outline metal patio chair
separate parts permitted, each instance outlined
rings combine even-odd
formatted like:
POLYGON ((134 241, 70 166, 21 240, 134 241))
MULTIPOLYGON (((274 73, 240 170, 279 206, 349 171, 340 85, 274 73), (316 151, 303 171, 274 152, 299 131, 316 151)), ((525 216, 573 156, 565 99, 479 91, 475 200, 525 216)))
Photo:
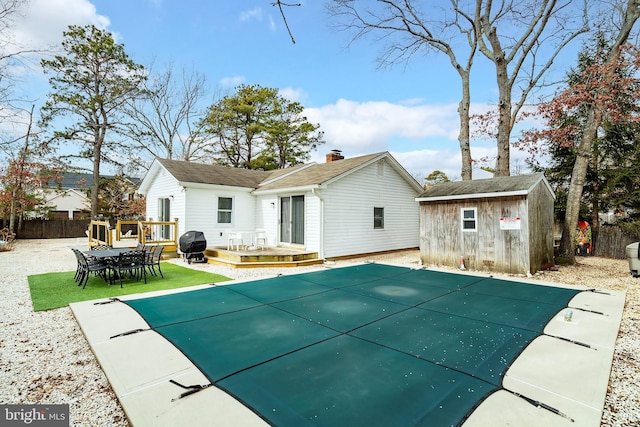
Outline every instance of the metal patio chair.
POLYGON ((146 253, 145 260, 145 265, 149 270, 149 272, 155 276, 157 276, 155 269, 156 265, 162 278, 164 278, 160 267, 161 255, 165 247, 161 245, 155 245, 157 246, 152 246, 150 251, 146 253))
POLYGON ((78 250, 74 249, 78 264, 75 277, 74 277, 79 286, 82 286, 82 289, 85 289, 87 283, 91 275, 91 274, 98 275, 108 282, 109 280, 107 276, 109 267, 104 261, 87 256, 78 250))
POLYGON ((119 255, 113 262, 111 268, 113 272, 111 284, 114 284, 117 276, 120 283, 120 287, 122 287, 123 276, 129 275, 127 276, 134 278, 138 281, 143 277, 145 285, 147 281, 145 259, 145 253, 141 251, 130 251, 121 253, 119 255))

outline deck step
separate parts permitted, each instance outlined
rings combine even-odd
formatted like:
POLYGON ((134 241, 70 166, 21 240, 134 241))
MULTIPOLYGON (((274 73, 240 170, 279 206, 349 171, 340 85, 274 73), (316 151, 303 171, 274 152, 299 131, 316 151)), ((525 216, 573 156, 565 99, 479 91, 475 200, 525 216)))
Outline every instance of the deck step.
POLYGON ((295 267, 313 265, 323 264, 324 260, 316 258, 312 259, 293 260, 283 261, 237 261, 227 258, 213 257, 207 256, 207 262, 212 264, 235 268, 262 268, 285 267, 295 267))
POLYGON ((277 248, 272 248, 264 250, 241 250, 237 251, 220 248, 212 248, 205 251, 205 255, 209 258, 214 258, 222 260, 226 262, 241 263, 296 263, 304 261, 314 260, 318 260, 318 253, 296 250, 277 248))

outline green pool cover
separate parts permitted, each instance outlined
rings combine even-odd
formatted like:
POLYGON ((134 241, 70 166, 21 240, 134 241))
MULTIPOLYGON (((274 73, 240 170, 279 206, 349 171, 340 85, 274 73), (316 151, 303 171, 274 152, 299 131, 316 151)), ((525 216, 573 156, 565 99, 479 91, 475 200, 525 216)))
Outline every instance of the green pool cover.
POLYGON ((232 395, 270 424, 280 426, 319 426, 359 425, 373 426, 408 425, 439 426, 461 424, 481 401, 500 388, 506 370, 529 343, 540 334, 551 318, 566 306, 579 291, 502 280, 376 264, 356 266, 280 277, 144 299, 126 301, 158 332, 180 349, 216 386, 232 395))

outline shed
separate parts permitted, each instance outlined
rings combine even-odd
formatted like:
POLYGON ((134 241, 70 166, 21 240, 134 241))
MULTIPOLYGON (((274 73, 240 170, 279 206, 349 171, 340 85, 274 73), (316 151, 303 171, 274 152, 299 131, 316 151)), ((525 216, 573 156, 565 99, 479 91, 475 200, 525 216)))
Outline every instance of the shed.
POLYGON ((553 264, 554 192, 542 173, 536 174, 444 183, 430 187, 416 198, 420 205, 420 255, 423 265, 442 265, 460 267, 462 260, 466 268, 488 271, 497 271, 515 274, 534 273, 545 266, 553 264))

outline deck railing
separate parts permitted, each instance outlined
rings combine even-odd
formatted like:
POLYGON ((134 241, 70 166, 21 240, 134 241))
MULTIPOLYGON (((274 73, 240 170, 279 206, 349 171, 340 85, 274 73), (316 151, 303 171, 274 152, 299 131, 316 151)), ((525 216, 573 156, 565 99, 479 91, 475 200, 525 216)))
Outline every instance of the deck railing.
POLYGON ((124 220, 117 220, 114 228, 108 220, 92 220, 87 232, 90 247, 101 245, 109 245, 113 246, 114 242, 131 240, 132 245, 138 244, 172 246, 177 247, 178 241, 177 231, 178 227, 178 221, 146 221, 124 220))

